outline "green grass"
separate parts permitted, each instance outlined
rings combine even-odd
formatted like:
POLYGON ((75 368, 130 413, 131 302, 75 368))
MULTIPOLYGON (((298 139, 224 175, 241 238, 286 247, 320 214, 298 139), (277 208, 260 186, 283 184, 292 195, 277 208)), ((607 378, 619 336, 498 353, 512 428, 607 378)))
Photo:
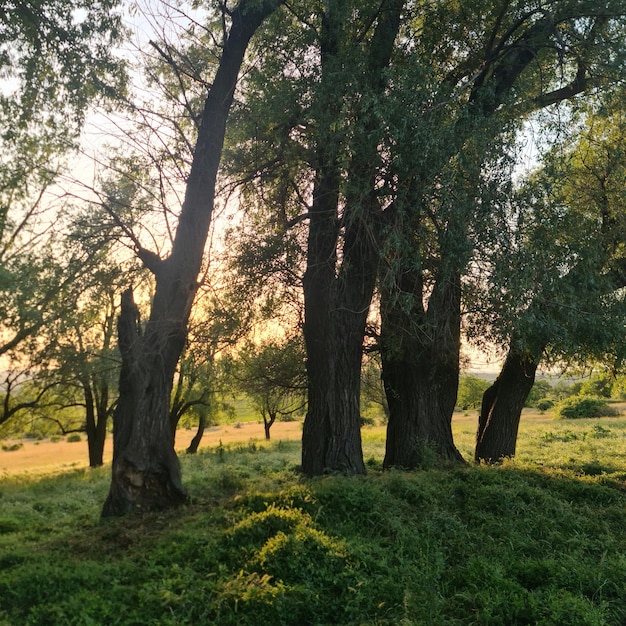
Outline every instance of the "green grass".
MULTIPOLYGON (((558 420, 536 416, 522 423, 517 460, 495 467, 435 468, 412 473, 380 471, 385 435, 381 428, 363 429, 368 477, 331 476, 305 481, 298 474, 299 446, 298 442, 249 443, 211 448, 193 457, 182 457, 184 475, 193 502, 177 511, 103 522, 97 518, 108 487, 108 470, 82 470, 54 477, 5 479, 0 488, 0 625, 187 624, 248 625, 273 624, 470 625, 624 625, 626 619, 626 419, 558 420)), ((456 416, 454 422, 455 439, 466 457, 470 457, 476 417, 456 416)))

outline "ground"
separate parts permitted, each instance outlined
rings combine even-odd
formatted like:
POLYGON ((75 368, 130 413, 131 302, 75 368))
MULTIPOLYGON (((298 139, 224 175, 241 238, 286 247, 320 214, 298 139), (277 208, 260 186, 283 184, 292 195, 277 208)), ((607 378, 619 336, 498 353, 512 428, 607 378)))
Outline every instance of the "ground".
MULTIPOLYGON (((80 442, 68 442, 64 440, 53 442, 47 439, 39 441, 34 440, 2 441, 3 448, 0 452, 0 477, 8 475, 49 473, 88 466, 88 455, 86 439, 80 442), (20 442, 21 448, 14 450, 7 450, 20 442)), ((260 440, 264 439, 264 428, 262 423, 244 422, 243 423, 229 424, 208 428, 205 432, 200 447, 215 446, 221 441, 226 444, 238 441, 260 440)), ((302 422, 276 422, 271 429, 271 437, 277 440, 300 439, 302 432, 302 422)), ((177 451, 185 451, 195 433, 194 429, 177 431, 176 446, 177 451)), ((105 463, 110 463, 112 455, 112 440, 110 436, 105 444, 104 457, 105 463)))

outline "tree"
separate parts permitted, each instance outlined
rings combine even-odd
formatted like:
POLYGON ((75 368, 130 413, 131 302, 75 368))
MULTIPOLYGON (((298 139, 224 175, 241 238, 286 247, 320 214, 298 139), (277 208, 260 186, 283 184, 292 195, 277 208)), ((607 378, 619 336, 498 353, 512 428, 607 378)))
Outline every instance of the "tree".
POLYGON ((318 475, 328 470, 359 474, 365 472, 360 435, 360 391, 362 352, 367 317, 374 290, 378 264, 378 236, 383 207, 390 201, 379 189, 381 161, 379 148, 385 129, 378 113, 389 83, 387 73, 400 27, 403 2, 391 0, 378 5, 374 14, 368 5, 358 17, 364 22, 349 23, 349 3, 342 2, 331 8, 329 4, 322 18, 320 43, 321 67, 321 93, 326 114, 321 116, 317 128, 317 149, 312 203, 310 211, 306 269, 303 281, 305 305, 304 335, 307 348, 308 404, 302 439, 302 471, 308 475, 318 475), (335 131, 352 99, 351 133, 335 131), (347 59, 352 60, 350 79, 342 70, 347 59))
POLYGON ((242 0, 232 11, 222 6, 224 21, 229 22, 218 67, 205 101, 184 198, 170 254, 163 259, 143 248, 139 252, 144 263, 154 276, 155 288, 149 318, 142 327, 131 289, 123 293, 118 324, 118 341, 122 359, 119 389, 120 395, 114 418, 114 452, 111 487, 102 512, 103 516, 120 515, 135 510, 153 510, 181 505, 187 497, 181 481, 180 468, 173 446, 173 436, 169 419, 169 406, 175 368, 186 341, 188 321, 197 286, 197 281, 214 205, 216 181, 228 115, 239 73, 249 41, 266 17, 281 3, 275 0, 256 2, 242 0))
POLYGON ((306 475, 320 474, 325 470, 364 473, 360 431, 360 393, 362 346, 368 312, 376 280, 378 258, 377 241, 382 213, 392 200, 381 169, 385 160, 380 145, 385 143, 385 122, 380 114, 386 105, 391 59, 401 23, 402 1, 387 0, 383 3, 343 1, 319 6, 304 2, 290 3, 288 12, 277 15, 269 36, 279 33, 276 43, 266 46, 259 66, 247 78, 252 88, 242 121, 253 140, 246 144, 245 163, 240 159, 239 180, 254 181, 256 204, 266 203, 274 208, 276 217, 266 222, 276 233, 306 222, 309 226, 302 243, 307 252, 302 280, 304 299, 304 335, 307 354, 308 400, 303 436, 302 469, 306 475))
POLYGON ((500 321, 508 324, 509 350, 498 379, 485 393, 478 429, 475 456, 477 461, 494 462, 514 455, 521 411, 533 386, 537 366, 544 357, 554 361, 561 359, 584 361, 590 358, 621 358, 620 339, 624 300, 619 294, 624 285, 622 247, 625 233, 622 217, 624 198, 623 114, 606 117, 590 112, 586 122, 587 128, 575 146, 568 151, 548 154, 544 167, 521 195, 522 201, 528 204, 517 209, 518 239, 520 246, 516 252, 509 248, 499 267, 503 275, 495 279, 500 306, 516 308, 515 321, 507 314, 500 316, 500 321), (522 265, 525 270, 517 275, 522 284, 514 288, 515 280, 510 280, 508 289, 502 289, 502 279, 513 267, 522 265))
POLYGON ((299 338, 292 338, 286 340, 270 339, 260 344, 248 343, 238 354, 237 378, 242 391, 251 398, 255 407, 260 413, 263 419, 266 440, 270 440, 270 430, 276 419, 285 418, 302 410, 305 406, 304 395, 306 388, 305 362, 303 347, 299 338))
MULTIPOLYGON (((68 256, 63 266, 56 254, 62 242, 46 195, 64 167, 64 160, 77 146, 79 134, 88 106, 109 103, 124 91, 126 78, 124 64, 113 52, 124 36, 117 0, 93 1, 44 0, 36 3, 6 1, 0 10, 0 227, 0 354, 10 358, 13 365, 7 381, 4 410, 0 422, 14 415, 19 406, 11 402, 12 382, 34 375, 27 369, 39 347, 34 338, 44 329, 55 322, 58 306, 71 293, 73 280, 80 280, 83 258, 68 256)), ((40 391, 49 390, 45 384, 40 391)))
POLYGON ((471 375, 466 374, 460 378, 458 394, 457 395, 457 405, 461 410, 466 411, 470 409, 475 409, 480 406, 484 392, 489 387, 489 383, 486 379, 471 375))
POLYGON ((83 422, 82 429, 86 432, 90 467, 97 467, 103 465, 103 454, 109 421, 117 401, 117 396, 114 391, 115 379, 119 374, 119 356, 115 344, 115 323, 119 308, 117 294, 121 286, 128 282, 130 272, 123 272, 120 267, 106 267, 107 259, 101 254, 99 268, 91 264, 90 282, 73 302, 66 300, 63 304, 66 312, 59 316, 59 322, 51 326, 39 337, 47 343, 45 350, 49 361, 48 370, 40 373, 46 379, 54 383, 57 393, 65 392, 68 397, 67 406, 79 406, 83 411, 83 422))
POLYGON ((390 419, 387 465, 413 466, 416 439, 431 441, 443 457, 462 460, 452 441, 450 422, 458 383, 461 310, 465 275, 481 230, 495 232, 488 220, 488 190, 497 184, 481 171, 505 163, 507 143, 523 119, 533 111, 579 94, 600 82, 615 80, 623 51, 613 36, 619 29, 620 4, 615 1, 602 8, 583 2, 557 6, 554 13, 516 5, 487 2, 460 9, 454 2, 423 6, 397 2, 370 3, 344 0, 318 11, 305 4, 291 3, 274 30, 281 35, 248 78, 252 87, 246 108, 249 138, 240 179, 258 184, 257 202, 268 201, 284 219, 272 222, 282 228, 308 220, 304 289, 309 401, 303 436, 303 471, 312 476, 328 469, 357 473, 365 471, 360 448, 358 384, 365 322, 381 260, 384 371, 391 411, 399 417, 390 419), (595 73, 596 51, 604 47, 617 62, 595 73), (556 58, 563 75, 550 73, 556 58), (589 13, 589 21, 577 19, 589 13))
POLYGON ((432 446, 443 458, 457 462, 463 460, 453 444, 450 423, 458 386, 462 285, 475 249, 470 235, 486 202, 480 200, 480 190, 467 187, 482 164, 483 172, 490 162, 480 155, 494 153, 512 128, 534 111, 571 98, 586 91, 618 80, 623 68, 623 50, 616 38, 623 29, 623 5, 609 2, 601 5, 576 2, 555 4, 544 10, 512 5, 476 4, 457 14, 452 3, 439 3, 423 22, 422 59, 432 56, 431 70, 438 79, 431 105, 419 120, 430 129, 436 129, 436 136, 420 145, 411 137, 414 167, 401 163, 407 169, 405 187, 415 189, 412 202, 399 211, 388 238, 387 289, 382 289, 383 371, 391 409, 385 466, 416 467, 423 449, 432 446), (447 170, 461 179, 450 188, 442 185, 441 179, 447 170), (431 196, 438 197, 440 189, 446 189, 445 203, 433 206, 431 196), (606 64, 597 52, 607 50, 606 64), (460 191, 461 203, 453 200, 460 191), (455 23, 455 30, 442 24, 455 23), (444 110, 448 119, 437 117, 444 110))

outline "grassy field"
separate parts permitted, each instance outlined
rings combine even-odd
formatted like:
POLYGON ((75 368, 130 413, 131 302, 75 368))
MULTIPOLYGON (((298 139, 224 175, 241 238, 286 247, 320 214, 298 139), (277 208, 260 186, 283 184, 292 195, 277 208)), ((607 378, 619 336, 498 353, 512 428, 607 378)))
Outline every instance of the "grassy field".
MULTIPOLYGON (((99 512, 108 488, 109 469, 78 469, 64 473, 5 476, 0 487, 0 625, 90 625, 199 624, 236 625, 313 624, 464 625, 468 624, 625 625, 626 615, 626 417, 561 421, 529 412, 522 423, 517 459, 498 467, 426 468, 415 472, 381 471, 385 429, 367 426, 363 431, 368 477, 331 476, 305 481, 298 475, 299 441, 264 442, 255 438, 214 445, 181 460, 192 502, 178 511, 135 518, 99 521, 99 512)), ((471 458, 476 415, 456 416, 454 422, 455 439, 466 458, 471 458)))

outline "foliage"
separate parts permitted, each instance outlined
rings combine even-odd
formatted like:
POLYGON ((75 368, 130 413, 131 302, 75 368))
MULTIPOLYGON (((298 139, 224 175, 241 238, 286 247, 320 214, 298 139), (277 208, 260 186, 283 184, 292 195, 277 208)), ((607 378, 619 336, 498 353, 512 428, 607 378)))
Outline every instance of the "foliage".
POLYGON ((597 374, 593 375, 588 379, 582 382, 579 392, 580 395, 597 396, 595 397, 610 398, 612 395, 612 391, 615 378, 609 374, 603 373, 605 374, 597 374))
POLYGON ((557 413, 559 417, 569 419, 589 418, 615 416, 617 413, 616 409, 610 406, 605 399, 598 397, 585 395, 581 396, 573 396, 564 400, 557 405, 557 413))
POLYGON ((389 414, 389 409, 382 379, 382 372, 379 355, 368 353, 364 359, 361 376, 361 400, 362 414, 361 418, 367 422, 374 422, 374 418, 369 416, 372 414, 378 415, 382 413, 382 417, 387 421, 389 414))
MULTIPOLYGON (((625 622, 626 541, 623 531, 623 512, 626 500, 623 490, 626 421, 621 419, 599 425, 550 423, 551 437, 545 436, 547 422, 533 420, 522 427, 520 446, 528 457, 541 458, 543 465, 510 461, 499 467, 472 467, 411 473, 378 471, 381 461, 370 463, 370 476, 354 479, 334 475, 302 483, 297 473, 299 446, 295 443, 223 446, 181 459, 194 502, 178 511, 100 522, 97 517, 110 470, 77 471, 52 477, 17 477, 2 481, 0 527, 0 621, 13 624, 107 623, 129 626, 136 623, 245 625, 250 624, 427 624, 438 625, 563 624, 617 626, 625 622), (602 465, 593 457, 595 444, 605 446, 602 465)), ((380 440, 365 438, 366 454, 381 456, 380 440)), ((460 417, 461 428, 467 428, 471 421, 460 417)))
POLYGON ((552 400, 548 399, 542 399, 536 403, 537 408, 542 412, 544 412, 550 409, 554 406, 554 402, 552 400))
POLYGON ((481 407, 482 398, 484 393, 491 383, 487 379, 472 375, 464 375, 460 377, 457 401, 457 408, 466 411, 470 409, 476 409, 481 407))
POLYGON ((271 338, 259 344, 247 343, 238 353, 234 374, 241 391, 250 397, 256 409, 264 420, 267 436, 275 420, 292 418, 295 414, 302 411, 305 405, 306 376, 304 362, 304 350, 300 338, 286 339, 271 338))
POLYGON ((68 0, 46 0, 35 3, 15 2, 11 0, 0 7, 0 279, 2 335, 0 350, 4 354, 39 332, 51 317, 47 310, 52 299, 62 296, 68 284, 79 271, 81 260, 61 264, 56 254, 64 246, 55 235, 56 219, 46 212, 51 196, 46 194, 64 166, 64 157, 76 147, 78 134, 89 106, 111 101, 125 89, 124 63, 115 56, 113 49, 123 37, 118 1, 68 0))
POLYGON ((549 381, 540 379, 536 379, 526 401, 525 406, 531 407, 537 405, 539 401, 552 397, 553 393, 553 388, 549 381))

